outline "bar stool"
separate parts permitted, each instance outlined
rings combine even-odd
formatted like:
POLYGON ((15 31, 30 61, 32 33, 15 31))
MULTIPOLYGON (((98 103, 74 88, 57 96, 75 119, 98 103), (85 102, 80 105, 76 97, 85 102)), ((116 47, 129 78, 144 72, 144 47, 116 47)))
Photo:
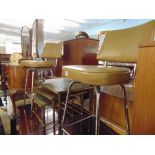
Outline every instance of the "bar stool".
MULTIPOLYGON (((97 66, 77 65, 67 66, 63 66, 63 71, 62 76, 83 83, 92 85, 95 87, 96 99, 96 113, 95 115, 96 119, 95 130, 95 134, 99 134, 100 130, 100 99, 101 91, 100 87, 102 86, 115 85, 119 85, 122 87, 124 94, 124 106, 126 125, 126 133, 130 135, 130 128, 128 112, 128 104, 126 98, 126 91, 123 84, 127 83, 131 80, 131 76, 132 72, 126 67, 120 67, 108 66, 107 62, 132 63, 136 63, 137 61, 138 44, 143 41, 149 41, 154 38, 153 37, 154 32, 155 28, 155 22, 151 21, 142 25, 122 30, 107 31, 105 37, 104 41, 101 47, 97 56, 97 60, 104 61, 104 66, 99 65, 97 66)), ((64 124, 64 122, 68 105, 67 104, 69 96, 69 90, 68 93, 66 100, 66 105, 65 110, 63 116, 62 127, 64 124)))
MULTIPOLYGON (((44 49, 43 47, 42 59, 45 59, 43 60, 25 60, 21 61, 21 64, 27 68, 26 75, 24 99, 24 106, 25 104, 26 96, 33 99, 35 97, 35 93, 33 89, 34 87, 35 81, 36 83, 35 77, 36 79, 38 75, 40 76, 38 81, 36 87, 39 87, 40 83, 41 81, 41 83, 47 78, 53 78, 53 70, 52 70, 56 65, 58 57, 59 58, 61 58, 63 51, 63 43, 61 42, 57 43, 46 43, 44 49), (28 79, 30 75, 31 77, 31 86, 32 87, 28 88, 28 79), (50 77, 49 74, 49 73, 46 72, 50 72, 50 77), (36 73, 38 74, 35 74, 36 73)), ((36 102, 34 102, 37 104, 40 104, 36 102)), ((32 105, 31 107, 31 112, 32 110, 32 105)), ((26 112, 25 115, 26 117, 26 112)), ((28 131, 28 128, 27 129, 28 131)))

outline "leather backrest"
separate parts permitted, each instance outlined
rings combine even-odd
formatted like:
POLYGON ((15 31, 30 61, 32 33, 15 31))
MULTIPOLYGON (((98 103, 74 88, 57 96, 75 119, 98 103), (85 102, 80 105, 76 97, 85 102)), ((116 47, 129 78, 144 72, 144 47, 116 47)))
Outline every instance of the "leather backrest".
POLYGON ((63 47, 63 43, 61 42, 57 43, 46 43, 43 49, 42 58, 53 59, 61 58, 62 56, 63 47))
POLYGON ((103 61, 123 62, 131 63, 135 63, 137 62, 138 46, 141 43, 146 41, 150 41, 154 39, 155 25, 155 21, 152 21, 141 25, 126 29, 110 31, 107 31, 106 34, 104 41, 97 56, 97 59, 103 61))

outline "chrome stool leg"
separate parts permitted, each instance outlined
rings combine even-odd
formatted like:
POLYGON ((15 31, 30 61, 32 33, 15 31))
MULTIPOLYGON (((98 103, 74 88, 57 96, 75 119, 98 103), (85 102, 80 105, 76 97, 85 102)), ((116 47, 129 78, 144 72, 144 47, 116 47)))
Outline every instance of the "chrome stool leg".
POLYGON ((53 109, 53 135, 57 134, 56 133, 56 129, 55 120, 55 101, 53 101, 53 107, 52 105, 53 109))
MULTIPOLYGON (((50 71, 50 72, 53 78, 53 71, 49 68, 29 68, 28 70, 27 68, 26 74, 26 78, 24 92, 24 115, 26 123, 26 128, 29 135, 29 130, 27 117, 26 110, 26 96, 31 97, 27 94, 30 93, 31 93, 32 97, 34 94, 34 85, 35 79, 34 79, 36 71, 38 74, 40 70, 41 74, 41 78, 44 78, 45 71, 50 71), (31 84, 31 89, 29 93, 27 89, 28 85, 28 80, 30 73, 30 71, 32 71, 31 84)), ((31 117, 32 119, 33 106, 31 103, 31 117)), ((47 74, 46 77, 48 77, 47 74)))
POLYGON ((25 81, 26 79, 25 83, 24 96, 24 106, 25 108, 26 100, 25 102, 26 98, 27 87, 28 81, 29 69, 26 71, 26 77, 25 81))
POLYGON ((63 128, 66 116, 68 104, 70 91, 71 89, 71 87, 74 83, 75 82, 71 82, 68 89, 65 103, 64 112, 62 118, 61 128, 63 128))
MULTIPOLYGON (((66 116, 68 105, 70 92, 71 91, 71 87, 76 83, 80 83, 81 82, 73 81, 75 82, 71 82, 69 85, 69 88, 68 89, 65 103, 64 112, 62 118, 61 129, 62 130, 62 128, 63 128, 66 116)), ((62 132, 62 131, 61 131, 61 132, 62 132)))
POLYGON ((99 135, 100 131, 100 94, 101 94, 100 90, 100 86, 95 86, 96 98, 96 116, 95 129, 95 134, 98 135, 99 135))
POLYGON ((130 135, 130 125, 129 120, 128 107, 127 97, 126 90, 124 86, 125 85, 121 85, 123 91, 124 105, 125 116, 126 124, 127 134, 130 135))
POLYGON ((28 82, 29 70, 30 70, 29 68, 26 72, 26 78, 25 85, 24 98, 24 107, 23 111, 24 109, 24 114, 26 125, 26 129, 28 134, 29 134, 29 130, 27 117, 26 110, 26 98, 27 86, 28 82))
MULTIPOLYGON (((96 87, 96 119, 95 130, 95 134, 98 135, 100 130, 100 101, 99 103, 100 99, 100 86, 96 86, 95 89, 96 87)), ((80 83, 82 82, 75 81, 73 82, 71 82, 68 89, 66 99, 64 111, 62 119, 62 121, 61 126, 63 130, 63 128, 66 116, 68 104, 70 91, 71 91, 71 87, 76 83, 80 83)), ((91 94, 91 100, 92 100, 92 92, 91 94)), ((91 102, 93 101, 91 101, 89 101, 91 102)))

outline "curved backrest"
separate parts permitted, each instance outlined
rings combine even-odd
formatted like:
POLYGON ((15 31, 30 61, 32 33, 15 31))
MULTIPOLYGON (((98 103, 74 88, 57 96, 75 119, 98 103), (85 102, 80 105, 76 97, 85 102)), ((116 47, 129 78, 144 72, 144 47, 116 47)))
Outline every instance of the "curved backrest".
POLYGON ((119 62, 136 63, 137 61, 138 46, 141 42, 150 41, 154 39, 155 25, 155 21, 151 21, 142 25, 126 29, 121 30, 107 31, 106 34, 104 41, 97 56, 97 59, 103 61, 119 62))
POLYGON ((61 58, 62 56, 63 47, 63 43, 61 42, 57 43, 46 43, 43 49, 42 58, 53 59, 61 58))

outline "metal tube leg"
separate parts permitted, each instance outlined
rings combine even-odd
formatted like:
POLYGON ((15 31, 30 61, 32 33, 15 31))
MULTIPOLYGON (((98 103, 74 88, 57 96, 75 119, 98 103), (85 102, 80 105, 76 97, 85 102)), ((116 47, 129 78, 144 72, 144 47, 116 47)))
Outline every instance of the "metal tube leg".
MULTIPOLYGON (((95 114, 94 109, 94 100, 93 102, 94 96, 94 89, 91 88, 89 91, 89 115, 93 115, 92 114, 94 115, 95 114)), ((89 127, 89 132, 92 133, 93 133, 93 125, 92 121, 94 121, 89 119, 89 123, 88 121, 89 127)))
POLYGON ((64 111, 62 119, 62 123, 61 128, 62 126, 62 129, 64 124, 67 111, 68 103, 69 97, 71 86, 72 82, 69 86, 69 89, 68 89, 66 98, 64 111))
POLYGON ((68 104, 70 92, 71 91, 71 87, 76 83, 80 83, 81 82, 77 82, 73 81, 75 82, 71 82, 68 89, 66 99, 64 111, 62 118, 61 128, 63 128, 66 116, 68 104))
POLYGON ((130 126, 129 119, 128 108, 128 104, 127 99, 126 90, 124 86, 125 85, 121 85, 121 86, 123 90, 124 103, 125 117, 126 123, 127 133, 129 136, 130 132, 130 126))
POLYGON ((100 86, 96 86, 95 88, 96 96, 96 119, 95 130, 95 134, 98 135, 99 135, 100 129, 100 92, 101 94, 100 90, 100 86))
POLYGON ((24 107, 25 109, 26 102, 26 100, 25 102, 26 98, 27 86, 28 81, 29 69, 26 71, 26 77, 25 86, 24 99, 24 107))
MULTIPOLYGON (((34 76, 35 72, 36 71, 32 70, 32 77, 31 90, 31 94, 33 91, 34 80, 34 76)), ((32 107, 33 105, 31 103, 31 118, 32 116, 32 110, 33 108, 32 107)))
POLYGON ((29 69, 26 71, 26 77, 25 86, 24 99, 24 110, 23 108, 24 112, 25 120, 26 124, 26 128, 29 135, 29 131, 27 118, 26 111, 26 99, 27 85, 28 81, 29 69))
MULTIPOLYGON (((61 115, 61 96, 62 95, 58 94, 58 121, 59 125, 58 134, 61 134, 62 130, 61 117, 62 113, 61 115)), ((53 105, 56 106, 56 105, 57 104, 53 105)), ((55 103, 55 98, 54 101, 55 103)))
MULTIPOLYGON (((79 110, 81 110, 80 114, 81 113, 80 115, 82 116, 80 117, 82 121, 83 116, 83 111, 84 101, 83 94, 81 94, 80 97, 81 109, 79 110)), ((80 127, 80 133, 82 133, 83 129, 83 124, 81 120, 80 127)))
POLYGON ((46 125, 45 112, 45 107, 41 109, 43 112, 43 133, 45 136, 46 132, 46 125))
POLYGON ((56 134, 55 121, 55 99, 53 102, 53 134, 55 135, 56 134))

